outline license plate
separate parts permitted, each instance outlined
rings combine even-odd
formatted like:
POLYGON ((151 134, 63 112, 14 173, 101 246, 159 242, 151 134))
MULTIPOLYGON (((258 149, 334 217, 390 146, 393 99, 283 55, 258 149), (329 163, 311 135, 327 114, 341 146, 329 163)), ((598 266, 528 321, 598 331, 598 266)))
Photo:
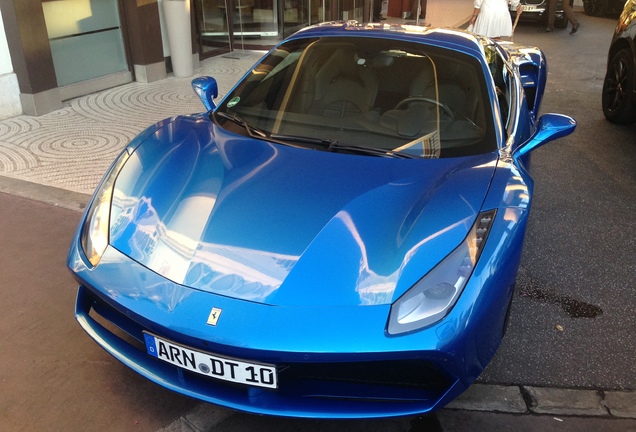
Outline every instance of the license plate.
POLYGON ((522 5, 522 11, 526 11, 524 12, 531 11, 536 11, 537 9, 537 7, 533 5, 522 5))
POLYGON ((192 372, 229 382, 268 388, 277 388, 277 378, 276 367, 272 365, 253 363, 203 352, 179 345, 148 333, 144 333, 145 343, 148 354, 161 360, 192 372))

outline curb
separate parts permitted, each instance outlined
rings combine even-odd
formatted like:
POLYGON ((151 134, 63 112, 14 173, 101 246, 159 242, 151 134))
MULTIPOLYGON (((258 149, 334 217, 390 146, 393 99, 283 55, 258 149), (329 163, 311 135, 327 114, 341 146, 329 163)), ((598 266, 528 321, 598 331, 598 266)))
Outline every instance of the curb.
MULTIPOLYGON (((443 409, 452 410, 476 411, 509 414, 530 414, 595 417, 597 418, 636 419, 636 391, 631 390, 619 391, 590 390, 586 389, 566 389, 513 385, 474 384, 464 393, 443 409)), ((209 432, 216 426, 238 412, 229 409, 205 403, 201 403, 189 413, 156 432, 209 432)))
POLYGON ((157 431, 158 432, 207 432, 222 422, 236 413, 236 411, 206 403, 200 403, 191 411, 178 419, 171 424, 157 431))
POLYGON ((0 192, 28 199, 79 212, 83 212, 91 197, 90 195, 55 187, 31 182, 26 180, 9 177, 4 175, 0 175, 0 192))
POLYGON ((572 416, 581 416, 636 419, 636 391, 632 390, 618 391, 611 391, 587 389, 568 389, 537 387, 522 385, 513 385, 507 386, 483 384, 474 384, 462 395, 447 405, 445 409, 456 410, 484 411, 514 414, 542 414, 572 416))

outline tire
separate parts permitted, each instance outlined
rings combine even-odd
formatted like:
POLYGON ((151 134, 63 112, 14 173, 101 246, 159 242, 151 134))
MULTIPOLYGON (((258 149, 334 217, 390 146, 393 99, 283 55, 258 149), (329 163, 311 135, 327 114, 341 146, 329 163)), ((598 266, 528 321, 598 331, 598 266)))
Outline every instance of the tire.
POLYGON ((634 83, 635 79, 634 60, 630 49, 623 49, 614 55, 609 64, 607 72, 604 80, 602 94, 602 104, 604 115, 610 122, 617 123, 632 123, 636 118, 636 113, 634 95, 634 83))
POLYGON ((604 15, 607 7, 607 0, 583 0, 583 4, 585 13, 590 16, 600 16, 604 15))

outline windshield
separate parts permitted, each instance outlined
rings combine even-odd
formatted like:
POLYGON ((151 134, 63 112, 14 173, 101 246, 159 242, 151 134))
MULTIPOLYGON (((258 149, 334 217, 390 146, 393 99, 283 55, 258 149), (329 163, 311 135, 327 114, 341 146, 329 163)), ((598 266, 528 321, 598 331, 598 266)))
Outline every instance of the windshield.
POLYGON ((430 158, 464 156, 490 152, 497 148, 482 70, 477 60, 461 53, 420 44, 388 39, 341 37, 290 40, 273 51, 242 81, 217 110, 217 121, 225 128, 252 136, 309 147, 315 142, 330 143, 329 150, 339 147, 381 149, 391 153, 430 158))

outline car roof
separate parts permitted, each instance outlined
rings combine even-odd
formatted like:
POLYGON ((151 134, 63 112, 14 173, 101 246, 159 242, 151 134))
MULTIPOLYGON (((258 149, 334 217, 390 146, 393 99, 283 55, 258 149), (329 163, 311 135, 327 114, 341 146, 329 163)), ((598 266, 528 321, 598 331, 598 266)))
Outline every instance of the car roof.
POLYGON ((462 30, 449 28, 434 28, 421 26, 372 23, 361 24, 355 21, 329 22, 318 24, 302 29, 287 39, 293 39, 313 37, 364 37, 390 39, 422 43, 463 52, 478 58, 483 59, 484 54, 480 42, 482 38, 471 33, 462 30))

